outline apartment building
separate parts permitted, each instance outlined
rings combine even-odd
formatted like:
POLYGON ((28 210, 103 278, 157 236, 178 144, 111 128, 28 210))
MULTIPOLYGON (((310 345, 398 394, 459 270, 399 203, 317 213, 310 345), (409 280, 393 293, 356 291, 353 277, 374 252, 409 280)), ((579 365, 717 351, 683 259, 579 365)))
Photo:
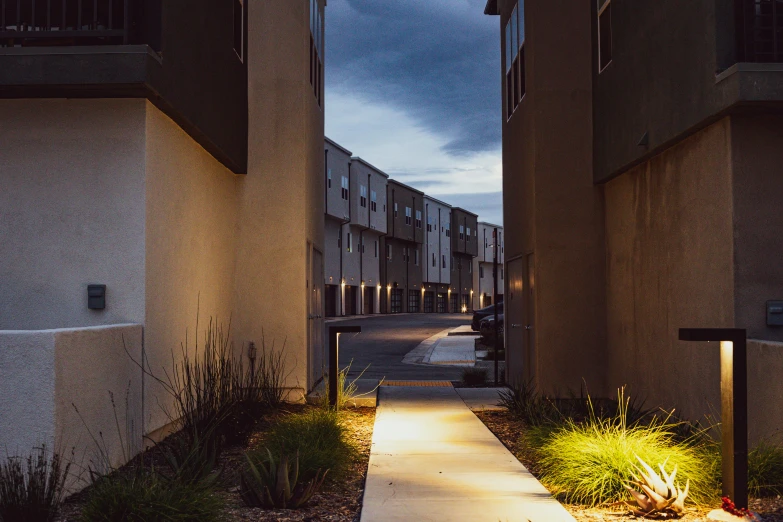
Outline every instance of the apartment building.
POLYGON ((477 226, 478 234, 478 256, 473 259, 473 309, 479 309, 503 301, 505 271, 504 264, 503 227, 485 222, 478 222, 477 226), (497 248, 497 297, 495 293, 494 272, 495 254, 497 248))
POLYGON ((462 208, 454 207, 451 213, 451 233, 452 259, 450 265, 451 277, 450 311, 455 312, 467 313, 473 310, 473 258, 478 255, 478 233, 477 229, 478 219, 477 215, 462 208))
MULTIPOLYGON (((387 234, 387 189, 388 175, 359 157, 354 157, 351 164, 352 168, 351 184, 354 195, 351 199, 352 210, 347 241, 351 249, 356 241, 356 258, 349 255, 347 259, 355 260, 349 274, 351 284, 356 289, 355 282, 359 282, 358 293, 354 292, 353 310, 366 315, 380 313, 381 286, 380 269, 382 254, 381 238, 387 234)), ((346 285, 350 282, 346 276, 346 285)))
POLYGON ((325 240, 324 305, 325 317, 345 316, 345 286, 343 285, 345 277, 344 269, 345 265, 344 258, 348 248, 342 248, 347 234, 346 228, 351 220, 351 152, 325 137, 324 150, 326 167, 324 185, 324 236, 325 240))
POLYGON ((420 312, 422 307, 422 246, 424 239, 423 219, 424 205, 424 194, 420 191, 389 178, 387 186, 387 235, 383 236, 381 242, 383 256, 380 267, 381 285, 381 313, 420 312))
POLYGON ((422 249, 423 263, 422 262, 423 295, 422 311, 426 313, 444 313, 449 312, 449 303, 451 275, 450 263, 451 257, 451 206, 430 196, 424 195, 424 215, 426 219, 422 249))
POLYGON ((181 342, 202 336, 210 317, 228 326, 237 351, 285 342, 290 391, 301 395, 323 376, 324 133, 324 0, 207 1, 111 0, 50 2, 23 0, 3 3, 0 31, 0 328, 0 397, 13 397, 0 403, 0 446, 23 451, 43 442, 59 447, 76 443, 78 454, 91 448, 84 424, 103 436, 116 464, 121 458, 109 392, 115 395, 118 416, 132 422, 138 432, 130 443, 139 450, 143 437, 165 433, 170 398, 153 379, 144 379, 136 363, 143 360, 157 375, 181 357, 181 342))
POLYGON ((576 4, 559 0, 488 0, 485 13, 499 16, 503 88, 503 160, 507 262, 506 322, 527 327, 506 329, 511 379, 534 379, 544 391, 579 389, 585 381, 593 394, 609 395, 624 383, 651 404, 677 408, 681 415, 695 419, 719 405, 720 364, 716 349, 678 341, 679 327, 746 328, 750 339, 748 357, 751 438, 783 428, 783 418, 766 416, 783 390, 775 377, 783 368, 772 341, 783 341, 774 301, 783 297, 782 224, 778 218, 783 182, 779 170, 783 160, 783 44, 779 3, 767 0, 699 0, 685 4, 652 0, 629 2, 606 0, 576 4), (663 370, 653 371, 638 361, 665 361, 663 370))

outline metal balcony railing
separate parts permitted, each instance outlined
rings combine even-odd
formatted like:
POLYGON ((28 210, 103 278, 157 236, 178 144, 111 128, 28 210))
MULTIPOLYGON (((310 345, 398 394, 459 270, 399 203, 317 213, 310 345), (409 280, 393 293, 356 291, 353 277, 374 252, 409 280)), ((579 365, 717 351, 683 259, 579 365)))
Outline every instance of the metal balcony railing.
POLYGON ((745 62, 783 62, 783 0, 737 0, 737 27, 738 61, 745 62))
POLYGON ((106 45, 127 44, 129 36, 129 4, 131 0, 0 0, 0 47, 18 46, 87 45, 106 45))

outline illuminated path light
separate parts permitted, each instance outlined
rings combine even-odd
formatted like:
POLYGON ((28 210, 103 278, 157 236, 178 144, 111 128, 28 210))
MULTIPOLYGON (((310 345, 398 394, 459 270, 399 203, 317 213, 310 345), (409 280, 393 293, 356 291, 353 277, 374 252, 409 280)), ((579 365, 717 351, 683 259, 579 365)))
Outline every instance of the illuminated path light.
POLYGON ((339 337, 341 333, 357 333, 361 332, 361 326, 329 326, 329 405, 337 410, 338 406, 338 391, 339 380, 338 353, 339 337))
POLYGON ((747 398, 747 345, 745 329, 679 329, 679 339, 685 341, 708 342, 720 342, 722 461, 722 486, 724 496, 729 496, 738 508, 748 508, 748 471, 747 398))
POLYGON ((381 386, 360 522, 466 521, 475 522, 574 522, 573 518, 500 442, 468 408, 450 383, 446 382, 441 386, 394 386, 381 386))

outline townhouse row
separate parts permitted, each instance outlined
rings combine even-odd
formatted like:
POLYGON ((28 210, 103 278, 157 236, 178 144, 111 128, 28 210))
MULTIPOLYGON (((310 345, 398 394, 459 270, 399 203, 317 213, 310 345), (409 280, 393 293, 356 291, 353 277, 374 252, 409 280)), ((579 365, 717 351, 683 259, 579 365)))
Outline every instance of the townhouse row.
POLYGON ((466 313, 503 299, 503 240, 502 227, 480 221, 476 214, 426 195, 421 191, 392 179, 385 173, 333 141, 325 138, 325 184, 324 195, 325 217, 325 316, 330 317, 348 315, 388 313, 466 313), (498 254, 498 291, 496 299, 493 289, 493 267, 495 244, 500 246, 498 254), (499 239, 495 242, 495 229, 499 239))

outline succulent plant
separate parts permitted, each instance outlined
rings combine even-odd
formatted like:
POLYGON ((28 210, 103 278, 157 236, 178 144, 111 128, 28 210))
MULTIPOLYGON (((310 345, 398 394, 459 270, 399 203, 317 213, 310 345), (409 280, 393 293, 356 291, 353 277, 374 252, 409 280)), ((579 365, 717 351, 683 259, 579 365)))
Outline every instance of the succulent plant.
POLYGON ((642 467, 635 466, 638 475, 632 474, 633 480, 625 486, 632 496, 635 502, 622 502, 630 507, 634 515, 652 518, 672 518, 679 517, 684 511, 684 503, 689 491, 689 479, 686 483, 685 490, 680 489, 679 484, 675 485, 675 479, 677 472, 677 465, 670 475, 665 470, 666 462, 658 465, 661 475, 639 457, 637 457, 642 467))
POLYGON ((299 473, 299 456, 297 450, 292 466, 288 455, 282 455, 278 463, 270 450, 266 448, 267 457, 261 461, 255 462, 247 456, 248 469, 241 475, 240 494, 247 506, 254 507, 295 509, 306 503, 321 487, 325 479, 326 473, 317 472, 315 477, 306 483, 298 483, 299 473))

